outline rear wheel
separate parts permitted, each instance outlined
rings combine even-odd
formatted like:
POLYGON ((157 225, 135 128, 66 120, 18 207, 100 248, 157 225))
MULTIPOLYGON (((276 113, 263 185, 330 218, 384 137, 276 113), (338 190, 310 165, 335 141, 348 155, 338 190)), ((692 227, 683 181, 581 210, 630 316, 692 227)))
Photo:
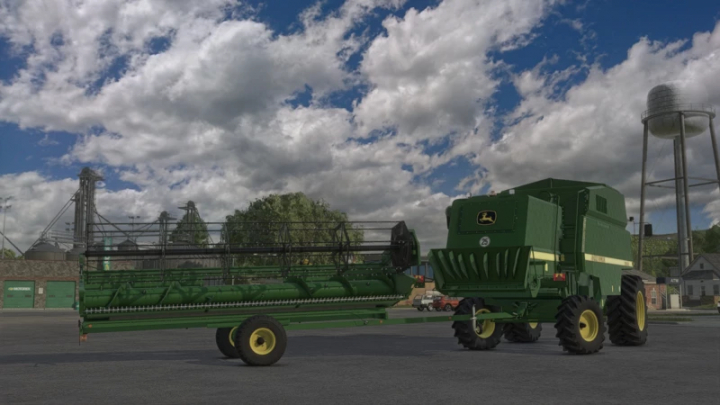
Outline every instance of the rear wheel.
POLYGON ((234 335, 238 328, 237 326, 233 328, 218 328, 216 332, 216 343, 218 348, 222 354, 229 358, 238 358, 239 354, 236 348, 235 349, 234 335))
POLYGON ((263 315, 256 315, 245 320, 239 327, 235 337, 235 346, 238 350, 239 356, 246 364, 253 366, 268 366, 273 364, 279 360, 284 354, 287 344, 287 336, 283 327, 278 321, 271 317, 263 315))
POLYGON ((564 299, 558 309, 555 327, 557 331, 556 335, 560 340, 560 344, 564 351, 575 354, 589 354, 597 352, 602 349, 603 345, 605 329, 602 310, 598 303, 591 299, 585 296, 571 296, 564 299))
POLYGON ((610 339, 613 344, 624 346, 637 346, 645 344, 647 340, 647 318, 645 290, 642 280, 638 277, 625 275, 622 278, 621 294, 618 296, 610 296, 607 301, 608 311, 608 323, 610 339))
POLYGON ((542 327, 541 323, 507 323, 504 328, 504 335, 505 339, 511 342, 524 343, 536 342, 541 335, 542 327))
MULTIPOLYGON (((458 340, 458 343, 471 350, 487 350, 492 349, 500 343, 503 331, 502 327, 491 320, 477 320, 475 329, 473 329, 472 320, 466 321, 457 321, 453 322, 452 327, 455 331, 455 336, 458 340)), ((473 304, 475 307, 475 313, 478 315, 497 311, 496 307, 485 306, 484 301, 480 298, 467 298, 462 300, 455 310, 455 315, 467 315, 472 314, 473 304)))

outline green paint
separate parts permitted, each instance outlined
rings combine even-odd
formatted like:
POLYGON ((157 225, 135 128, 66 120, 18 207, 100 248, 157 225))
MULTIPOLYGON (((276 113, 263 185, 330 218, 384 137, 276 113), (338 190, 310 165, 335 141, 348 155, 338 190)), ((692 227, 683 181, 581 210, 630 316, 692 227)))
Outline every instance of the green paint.
POLYGON ((48 281, 46 288, 46 301, 45 308, 72 308, 75 301, 75 281, 48 281))
POLYGON ((4 291, 3 308, 33 308, 34 306, 35 281, 20 281, 6 280, 4 283, 4 291))
POLYGON ((617 191, 603 184, 550 179, 546 179, 502 192, 494 196, 478 196, 455 200, 445 212, 449 223, 446 249, 433 249, 428 256, 436 276, 436 288, 445 294, 461 297, 483 297, 488 304, 500 306, 504 312, 516 312, 523 320, 553 322, 556 310, 562 299, 570 295, 582 294, 590 296, 604 306, 608 295, 619 295, 622 270, 633 265, 603 262, 607 258, 632 262, 630 235, 625 229, 626 217, 624 197, 617 191), (553 281, 553 273, 563 273, 567 281, 553 281), (586 254, 592 255, 596 261, 586 261, 586 254))

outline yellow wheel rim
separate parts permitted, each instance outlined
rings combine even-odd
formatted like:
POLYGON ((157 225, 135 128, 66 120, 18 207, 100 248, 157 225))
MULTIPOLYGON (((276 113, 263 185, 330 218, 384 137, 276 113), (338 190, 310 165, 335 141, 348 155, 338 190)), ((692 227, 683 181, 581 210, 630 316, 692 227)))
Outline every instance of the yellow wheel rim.
POLYGON ((230 343, 233 347, 235 346, 234 335, 234 334, 238 327, 235 327, 230 330, 228 337, 230 343))
MULTIPOLYGON (((481 323, 476 323, 475 333, 478 337, 482 339, 486 339, 490 337, 494 333, 496 325, 493 320, 486 319, 481 323)), ((485 308, 476 311, 476 315, 483 313, 490 313, 491 311, 485 308)))
POLYGON ((642 331, 645 327, 646 317, 646 309, 644 297, 641 291, 638 291, 636 298, 636 315, 639 329, 642 331))
POLYGON ((532 322, 527 324, 529 325, 531 329, 536 329, 538 324, 537 322, 532 322))
POLYGON ((276 338, 274 333, 270 329, 264 328, 259 328, 252 333, 250 337, 250 347, 253 352, 259 355, 266 355, 273 351, 276 345, 276 338))
POLYGON ((588 309, 582 312, 580 316, 579 324, 580 334, 584 341, 592 342, 597 337, 599 329, 599 323, 598 319, 596 315, 593 311, 588 309))

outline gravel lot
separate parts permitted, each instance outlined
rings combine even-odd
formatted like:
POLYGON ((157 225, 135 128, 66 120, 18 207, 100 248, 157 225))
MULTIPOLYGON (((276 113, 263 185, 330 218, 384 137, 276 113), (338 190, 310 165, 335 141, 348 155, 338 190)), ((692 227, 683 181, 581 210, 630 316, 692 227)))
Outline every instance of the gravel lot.
MULTIPOLYGON (((716 403, 720 397, 720 316, 694 317, 694 323, 650 325, 650 343, 640 348, 615 347, 609 341, 598 355, 578 356, 564 354, 558 344, 551 324, 544 324, 543 337, 535 344, 503 343, 491 352, 472 352, 461 349, 454 341, 449 323, 440 323, 288 332, 290 338, 286 355, 273 367, 259 368, 247 367, 239 360, 224 359, 214 345, 214 329, 173 330, 89 335, 88 342, 78 345, 76 313, 65 311, 5 311, 0 312, 0 404, 240 404, 485 404, 625 404, 716 403)), ((428 316, 413 309, 394 309, 391 316, 428 316)))

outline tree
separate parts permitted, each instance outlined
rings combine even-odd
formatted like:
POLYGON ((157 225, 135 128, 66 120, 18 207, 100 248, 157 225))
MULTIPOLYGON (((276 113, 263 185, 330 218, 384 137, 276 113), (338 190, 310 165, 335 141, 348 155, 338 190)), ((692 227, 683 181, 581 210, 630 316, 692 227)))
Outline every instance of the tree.
POLYGON ((2 255, 3 259, 16 259, 18 258, 14 250, 6 249, 5 248, 2 252, 2 255))
POLYGON ((720 253, 720 225, 715 225, 708 229, 705 233, 702 248, 705 253, 720 253))
POLYGON ((175 228, 171 233, 169 239, 171 242, 179 244, 190 244, 196 247, 208 247, 209 235, 206 224, 200 216, 193 202, 189 200, 188 205, 188 211, 177 223, 175 228))
MULTIPOLYGON (((302 193, 291 193, 279 195, 273 194, 254 201, 244 210, 236 210, 233 214, 226 217, 226 224, 223 230, 223 242, 228 238, 231 244, 252 247, 278 246, 284 242, 289 242, 296 246, 321 246, 331 243, 337 235, 335 228, 348 221, 347 214, 337 210, 332 210, 326 202, 312 200, 302 193), (283 228, 283 223, 294 222, 287 228, 283 228)), ((308 263, 317 264, 328 264, 332 262, 329 255, 298 254, 293 256, 294 264, 308 263)), ((246 256, 237 256, 237 264, 242 265, 278 265, 280 260, 266 257, 246 256)), ((363 242, 363 231, 346 224, 346 230, 353 245, 363 242)))

